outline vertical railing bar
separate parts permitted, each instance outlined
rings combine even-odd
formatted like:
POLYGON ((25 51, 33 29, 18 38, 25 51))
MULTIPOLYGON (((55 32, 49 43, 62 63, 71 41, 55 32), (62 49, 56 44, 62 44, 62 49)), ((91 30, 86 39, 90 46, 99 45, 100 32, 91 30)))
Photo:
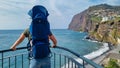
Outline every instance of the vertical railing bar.
POLYGON ((16 63, 17 65, 16 59, 16 55, 15 58, 15 68, 17 68, 16 63))
POLYGON ((28 57, 28 65, 30 65, 30 59, 28 57))
POLYGON ((55 57, 56 59, 56 54, 54 52, 54 68, 56 67, 55 62, 56 64, 56 60, 55 57))
POLYGON ((30 54, 29 50, 27 54, 28 56, 28 65, 30 65, 30 61, 32 58, 30 55, 30 54))
POLYGON ((77 68, 79 68, 79 65, 77 65, 77 68))
POLYGON ((8 58, 9 62, 9 68, 10 68, 10 57, 8 58))
POLYGON ((69 68, 69 57, 68 59, 68 68, 69 68))
POLYGON ((74 63, 74 67, 76 68, 76 63, 74 63))
POLYGON ((75 68, 75 62, 73 62, 73 68, 75 68))
POLYGON ((78 68, 80 68, 78 64, 77 67, 78 68))
POLYGON ((73 68, 75 67, 75 62, 73 62, 73 68))
POLYGON ((77 68, 77 64, 75 62, 75 68, 77 68))
POLYGON ((85 63, 83 59, 83 68, 85 68, 85 63))
POLYGON ((23 68, 23 53, 22 55, 22 68, 23 68))
POLYGON ((69 59, 69 67, 72 67, 71 63, 71 59, 69 59))
POLYGON ((74 62, 72 62, 73 68, 74 68, 74 62))
POLYGON ((61 53, 59 56, 60 66, 60 68, 61 68, 61 53))
POLYGON ((28 58, 28 65, 30 65, 30 61, 32 58, 31 59, 29 52, 27 54, 29 55, 28 58))
POLYGON ((66 56, 64 56, 65 63, 63 64, 65 64, 65 68, 66 68, 66 56))
POLYGON ((2 68, 3 68, 3 62, 4 64, 3 60, 4 62, 3 55, 3 51, 2 54, 2 68))
POLYGON ((73 68, 73 61, 71 61, 72 68, 73 68))
POLYGON ((75 64, 75 68, 76 68, 76 62, 75 64))

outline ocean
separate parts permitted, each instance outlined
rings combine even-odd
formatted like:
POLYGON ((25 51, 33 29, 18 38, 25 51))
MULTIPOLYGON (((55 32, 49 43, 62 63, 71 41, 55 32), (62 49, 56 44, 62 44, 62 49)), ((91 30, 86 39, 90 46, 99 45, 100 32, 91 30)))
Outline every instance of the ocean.
MULTIPOLYGON (((58 43, 57 46, 59 46, 67 48, 79 54, 88 58, 89 59, 91 59, 102 54, 103 53, 107 50, 108 50, 108 47, 106 43, 102 44, 104 43, 95 42, 97 41, 91 41, 83 38, 88 35, 87 34, 86 32, 78 32, 65 29, 52 29, 52 32, 56 38, 58 43)), ((16 40, 18 39, 20 35, 24 30, 0 30, 0 50, 9 49, 16 40)), ((26 45, 28 41, 27 37, 18 47, 21 47, 26 46, 26 45)), ((60 50, 59 53, 64 53, 64 51, 60 50)), ((51 44, 52 46, 52 41, 51 44)))

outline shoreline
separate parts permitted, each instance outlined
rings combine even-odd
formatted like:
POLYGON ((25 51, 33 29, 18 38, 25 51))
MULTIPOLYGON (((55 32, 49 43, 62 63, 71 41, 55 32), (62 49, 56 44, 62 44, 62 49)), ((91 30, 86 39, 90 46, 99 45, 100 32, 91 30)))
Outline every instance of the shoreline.
MULTIPOLYGON (((110 50, 109 47, 108 43, 103 43, 102 42, 103 46, 101 46, 101 48, 86 55, 83 56, 87 58, 91 60, 92 60, 96 58, 109 51, 110 50)), ((100 41, 100 43, 101 43, 101 42, 100 41)))
MULTIPOLYGON (((102 44, 104 45, 99 49, 95 51, 95 52, 99 51, 102 47, 103 48, 103 46, 107 48, 108 46, 108 50, 104 51, 103 52, 103 53, 91 59, 92 60, 94 60, 99 57, 105 54, 113 52, 111 53, 117 53, 118 54, 119 53, 120 55, 119 50, 120 52, 120 39, 118 37, 119 42, 118 40, 118 45, 115 45, 115 46, 109 43, 100 42, 95 40, 90 39, 89 37, 88 37, 83 38, 91 42, 103 43, 102 44)), ((103 50, 105 49, 101 49, 103 50)), ((92 53, 92 52, 91 51, 91 53, 92 53)), ((88 53, 88 55, 89 55, 89 54, 88 53)), ((87 58, 87 57, 86 56, 86 58, 87 58)), ((89 58, 88 57, 88 59, 89 59, 89 58)))
MULTIPOLYGON (((120 50, 120 45, 116 45, 118 46, 114 46, 114 48, 110 50, 110 49, 106 52, 99 56, 91 60, 94 62, 98 64, 102 65, 102 61, 107 58, 108 58, 110 54, 114 53, 115 54, 120 54, 119 52, 120 50)), ((114 56, 115 58, 115 55, 114 56)))
MULTIPOLYGON (((108 43, 104 43, 96 41, 91 40, 87 40, 91 42, 95 42, 102 43, 104 45, 102 46, 101 47, 101 48, 88 54, 84 55, 84 57, 88 59, 93 61, 94 63, 94 59, 95 60, 105 54, 109 52, 110 51, 108 43)), ((82 63, 82 60, 78 58, 74 59, 76 60, 80 63, 82 63)), ((98 63, 97 62, 97 64, 98 64, 98 63)))
MULTIPOLYGON (((113 48, 112 49, 110 48, 111 46, 109 46, 109 44, 108 45, 109 46, 109 50, 98 56, 93 58, 93 59, 91 59, 94 62, 100 65, 103 66, 103 62, 106 59, 111 57, 108 56, 113 55, 113 58, 116 58, 116 55, 119 55, 119 58, 120 58, 120 53, 119 52, 120 51, 120 44, 116 46, 114 46, 112 45, 113 48), (117 54, 115 55, 115 54, 117 54)), ((93 68, 92 66, 89 65, 86 65, 86 67, 93 68)))
MULTIPOLYGON (((104 65, 102 64, 103 60, 104 60, 109 57, 110 54, 116 53, 115 54, 117 53, 117 54, 120 54, 119 52, 120 51, 120 44, 119 45, 114 46, 108 43, 102 43, 103 42, 95 41, 95 40, 90 40, 90 39, 87 39, 88 41, 91 41, 91 42, 98 42, 98 43, 102 43, 104 47, 106 45, 108 46, 106 48, 108 47, 108 50, 104 51, 103 50, 106 49, 102 47, 94 52, 96 52, 98 51, 97 55, 98 54, 100 49, 103 48, 103 49, 101 50, 103 53, 97 56, 91 58, 89 58, 90 57, 90 55, 92 52, 90 54, 86 54, 89 55, 89 57, 86 57, 87 58, 100 65, 104 65)), ((90 65, 86 65, 86 67, 89 67, 89 68, 94 68, 91 66, 90 65)), ((82 61, 80 59, 75 59, 78 60, 79 62, 82 61)), ((84 56, 85 57, 85 56, 84 56)))
MULTIPOLYGON (((86 55, 84 55, 84 57, 90 60, 91 60, 97 64, 102 65, 102 63, 101 63, 105 58, 109 56, 110 53, 115 53, 119 54, 120 48, 120 44, 116 46, 114 46, 108 43, 105 43, 93 40, 87 39, 88 41, 93 42, 97 42, 103 44, 100 49, 97 50, 90 53, 86 55)), ((78 58, 75 58, 75 60, 82 64, 82 60, 78 58)), ((92 66, 88 65, 84 66, 87 68, 94 68, 92 66)), ((83 38, 83 40, 84 40, 84 39, 83 38)), ((67 65, 67 64, 66 63, 66 65, 67 65)), ((64 66, 63 65, 63 67, 64 67, 64 66)))
MULTIPOLYGON (((84 55, 84 57, 90 60, 91 60, 96 63, 94 60, 95 60, 101 56, 102 55, 108 52, 109 50, 109 48, 108 43, 102 43, 103 45, 102 44, 101 48, 88 54, 84 55)), ((75 58, 75 60, 82 64, 83 63, 81 59, 79 58, 75 58)), ((84 66, 87 68, 93 68, 89 65, 84 66)), ((96 42, 100 43, 102 42, 94 41, 88 40, 91 42, 96 42)), ((68 66, 68 64, 64 64, 67 66, 68 66)), ((64 68, 64 66, 62 67, 64 68)), ((98 64, 98 63, 97 62, 97 64, 98 64)))

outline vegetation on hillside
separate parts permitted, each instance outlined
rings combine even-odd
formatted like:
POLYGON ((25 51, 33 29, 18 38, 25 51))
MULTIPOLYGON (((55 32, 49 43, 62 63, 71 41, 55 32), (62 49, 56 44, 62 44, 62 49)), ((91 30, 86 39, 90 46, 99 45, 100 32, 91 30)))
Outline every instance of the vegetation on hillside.
MULTIPOLYGON (((110 42, 111 44, 116 45, 118 44, 118 41, 117 40, 118 38, 120 38, 120 32, 118 28, 120 27, 120 26, 119 27, 117 23, 120 23, 119 21, 116 20, 120 20, 120 18, 119 19, 116 19, 114 21, 112 20, 112 21, 100 22, 97 25, 100 25, 96 27, 93 30, 89 31, 89 34, 91 38, 92 38, 98 41, 101 41, 101 42, 110 42)), ((99 19, 94 17, 94 20, 96 22, 96 20, 98 20, 99 19), (95 19, 97 19, 95 20, 95 19)), ((92 18, 93 19, 93 18, 92 18)))
POLYGON ((118 61, 115 59, 110 59, 107 65, 106 64, 104 68, 120 68, 119 64, 118 66, 118 61))
MULTIPOLYGON (((104 42, 108 42, 114 45, 117 45, 118 43, 117 39, 120 38, 120 19, 119 15, 115 12, 114 14, 113 11, 110 10, 104 13, 105 10, 95 10, 95 6, 94 9, 95 13, 91 13, 91 15, 89 14, 90 19, 94 25, 90 26, 93 28, 87 32, 89 32, 89 34, 90 38, 94 39, 98 41, 104 42), (107 15, 105 16, 101 13, 99 12, 102 11, 103 11, 104 15, 105 14, 107 15), (106 20, 104 20, 102 16, 104 16, 104 17, 108 19, 106 20), (108 14, 111 13, 113 14, 108 14), (110 13, 107 13, 108 12, 110 13)), ((111 6, 107 6, 106 8, 110 7, 111 6)), ((101 6, 104 7, 104 6, 105 5, 101 6)), ((98 9, 97 7, 96 9, 98 9)))
MULTIPOLYGON (((81 31, 88 32, 88 34, 89 36, 85 38, 98 41, 102 42, 106 42, 111 44, 114 45, 118 45, 118 38, 120 42, 120 6, 113 6, 106 4, 99 4, 101 5, 97 5, 89 7, 88 9, 78 14, 73 17, 72 21, 69 26, 69 29, 77 31, 81 31)), ((110 63, 104 68, 120 68, 120 66, 118 66, 116 62, 118 61, 112 59, 108 62, 110 63)))

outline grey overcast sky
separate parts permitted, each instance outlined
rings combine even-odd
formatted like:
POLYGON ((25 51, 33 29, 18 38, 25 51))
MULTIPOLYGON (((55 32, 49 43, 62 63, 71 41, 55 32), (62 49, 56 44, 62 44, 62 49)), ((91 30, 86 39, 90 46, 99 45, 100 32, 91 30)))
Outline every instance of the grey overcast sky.
POLYGON ((91 6, 99 4, 104 4, 104 3, 112 5, 120 5, 120 0, 0 0, 0 29, 24 29, 28 27, 29 27, 29 25, 31 21, 30 17, 27 14, 28 11, 35 5, 42 5, 44 6, 48 9, 49 13, 50 14, 48 19, 49 19, 51 27, 51 29, 67 29, 69 24, 70 24, 72 18, 75 14, 79 13, 84 10, 88 8, 90 6, 91 6))

